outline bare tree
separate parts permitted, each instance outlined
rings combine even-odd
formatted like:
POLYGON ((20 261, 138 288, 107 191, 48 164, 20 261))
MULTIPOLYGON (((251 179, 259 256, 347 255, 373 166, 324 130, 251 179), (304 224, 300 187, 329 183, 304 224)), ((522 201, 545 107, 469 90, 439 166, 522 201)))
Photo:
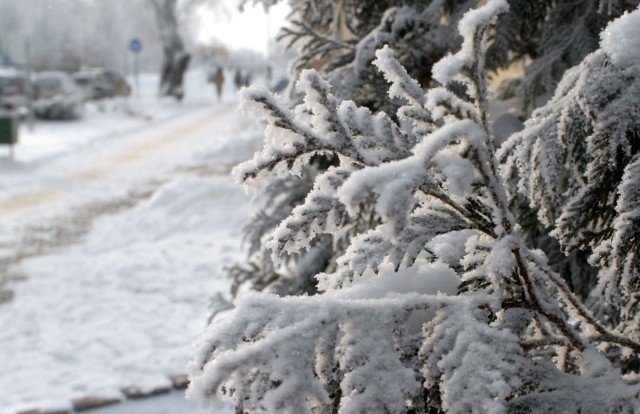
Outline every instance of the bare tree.
POLYGON ((184 96, 183 82, 184 73, 186 70, 191 56, 185 49, 178 30, 177 11, 177 0, 150 0, 155 9, 158 28, 163 49, 163 60, 161 73, 160 92, 161 96, 173 96, 180 101, 184 96))

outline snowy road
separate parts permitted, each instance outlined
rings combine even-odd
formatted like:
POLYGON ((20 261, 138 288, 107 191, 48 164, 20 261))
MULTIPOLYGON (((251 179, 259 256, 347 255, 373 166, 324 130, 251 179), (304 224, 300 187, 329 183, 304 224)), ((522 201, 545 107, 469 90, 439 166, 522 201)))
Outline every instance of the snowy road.
MULTIPOLYGON (((87 142, 55 155, 27 160, 15 160, 0 159, 0 271, 5 302, 0 306, 0 363, 4 374, 0 378, 0 414, 12 414, 26 409, 72 410, 74 400, 88 396, 123 399, 123 389, 132 386, 148 390, 170 386, 170 377, 182 373, 190 355, 192 341, 204 330, 210 296, 228 289, 222 268, 240 257, 239 228, 251 210, 240 187, 231 182, 227 174, 232 165, 247 157, 256 147, 257 124, 236 113, 234 102, 196 107, 169 118, 126 133, 87 142)), ((196 408, 182 409, 183 399, 176 393, 154 400, 171 409, 146 411, 141 402, 108 412, 196 413, 196 408)))
POLYGON ((24 167, 20 166, 0 177, 0 187, 3 191, 0 195, 0 217, 7 218, 18 215, 23 218, 33 210, 45 205, 49 207, 54 206, 75 204, 79 200, 83 202, 90 198, 101 198, 108 190, 112 196, 155 178, 159 178, 184 161, 185 152, 190 151, 195 142, 202 139, 201 132, 214 123, 218 128, 221 122, 233 109, 233 105, 228 104, 215 110, 205 109, 176 120, 166 121, 152 126, 141 132, 130 133, 82 148, 70 155, 61 156, 57 159, 24 167), (30 169, 27 174, 20 174, 25 167, 30 169))
MULTIPOLYGON (((212 129, 219 135, 236 133, 237 126, 223 128, 224 120, 234 109, 234 104, 227 104, 221 107, 200 109, 179 118, 153 124, 145 129, 93 143, 67 154, 63 154, 53 159, 40 160, 24 165, 7 165, 0 179, 0 248, 0 275, 5 275, 0 286, 7 284, 6 278, 12 275, 7 268, 27 257, 38 255, 74 241, 86 232, 87 228, 96 216, 114 212, 135 204, 139 199, 147 197, 162 183, 171 178, 176 168, 197 168, 191 155, 195 148, 206 148, 200 142, 206 140, 212 129)), ((204 153, 199 162, 205 166, 209 163, 204 153)), ((230 165, 218 164, 221 172, 229 169, 230 165)), ((220 149, 215 146, 207 151, 220 149)), ((224 140, 216 143, 224 146, 224 140)))

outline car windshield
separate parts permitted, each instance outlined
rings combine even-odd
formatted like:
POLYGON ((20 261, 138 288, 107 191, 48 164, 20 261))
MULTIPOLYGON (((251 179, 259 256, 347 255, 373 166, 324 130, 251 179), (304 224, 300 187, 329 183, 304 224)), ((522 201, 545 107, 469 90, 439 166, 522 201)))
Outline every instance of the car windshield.
POLYGON ((95 81, 95 78, 90 76, 75 76, 74 79, 75 82, 80 85, 88 85, 95 81))
POLYGON ((54 77, 44 77, 36 79, 33 83, 34 88, 38 93, 47 92, 56 92, 62 90, 62 83, 60 78, 54 77))

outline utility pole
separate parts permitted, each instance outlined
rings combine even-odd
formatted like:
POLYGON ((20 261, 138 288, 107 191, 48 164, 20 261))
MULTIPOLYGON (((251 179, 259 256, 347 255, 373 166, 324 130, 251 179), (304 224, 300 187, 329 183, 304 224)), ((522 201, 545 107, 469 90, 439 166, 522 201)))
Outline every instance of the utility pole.
POLYGON ((271 18, 270 7, 265 10, 266 14, 267 22, 266 29, 267 27, 266 43, 267 41, 266 48, 266 72, 265 76, 266 80, 267 88, 271 88, 272 82, 271 50, 271 18))
POLYGON ((24 43, 25 53, 26 79, 25 91, 27 98, 27 125, 30 132, 33 132, 35 123, 34 120, 34 111, 33 107, 34 91, 32 85, 32 70, 31 47, 31 43, 29 38, 27 38, 24 43))

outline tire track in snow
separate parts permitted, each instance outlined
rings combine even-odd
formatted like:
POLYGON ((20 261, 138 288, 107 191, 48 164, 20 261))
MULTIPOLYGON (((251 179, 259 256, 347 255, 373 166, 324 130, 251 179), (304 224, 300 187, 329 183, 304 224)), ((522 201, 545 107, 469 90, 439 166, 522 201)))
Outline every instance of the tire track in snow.
MULTIPOLYGON (((65 213, 39 223, 26 225, 22 230, 20 240, 0 243, 0 250, 9 250, 11 253, 0 256, 0 306, 14 297, 10 287, 11 283, 26 277, 12 268, 26 259, 54 252, 79 241, 90 229, 93 221, 102 216, 115 213, 133 207, 141 201, 151 196, 167 179, 163 180, 151 180, 135 186, 133 190, 113 199, 88 202, 75 205, 65 213)), ((194 121, 159 135, 155 133, 146 139, 112 155, 104 162, 61 177, 60 182, 80 181, 99 182, 110 174, 141 161, 155 153, 174 145, 214 123, 218 122, 234 109, 235 105, 228 105, 212 113, 210 112, 194 121)), ((67 194, 61 190, 40 188, 12 195, 0 200, 0 216, 37 208, 45 208, 47 204, 62 200, 67 194)), ((211 169, 196 165, 194 169, 176 166, 176 170, 203 175, 226 173, 232 167, 218 165, 211 169)))
POLYGON ((131 164, 148 157, 150 153, 164 149, 183 140, 187 137, 205 128, 211 124, 219 121, 231 111, 235 107, 228 105, 215 113, 208 115, 189 124, 172 131, 137 144, 129 148, 129 151, 118 154, 101 165, 89 168, 73 175, 69 178, 73 179, 88 180, 94 180, 99 179, 118 169, 131 164))
POLYGON ((59 195, 57 191, 51 190, 44 190, 44 189, 16 195, 0 201, 0 214, 5 214, 14 211, 18 211, 45 203, 50 200, 57 198, 59 195))
MULTIPOLYGON (((88 167, 59 179, 62 183, 74 180, 89 181, 97 181, 124 166, 130 165, 147 157, 151 154, 183 140, 213 123, 218 121, 234 109, 234 105, 227 105, 220 110, 206 115, 186 125, 160 135, 154 134, 144 141, 127 148, 112 156, 108 160, 97 166, 88 167)), ((64 196, 64 192, 49 188, 45 189, 37 189, 10 195, 4 199, 0 198, 0 216, 15 212, 22 212, 27 209, 32 209, 46 204, 64 196)))

